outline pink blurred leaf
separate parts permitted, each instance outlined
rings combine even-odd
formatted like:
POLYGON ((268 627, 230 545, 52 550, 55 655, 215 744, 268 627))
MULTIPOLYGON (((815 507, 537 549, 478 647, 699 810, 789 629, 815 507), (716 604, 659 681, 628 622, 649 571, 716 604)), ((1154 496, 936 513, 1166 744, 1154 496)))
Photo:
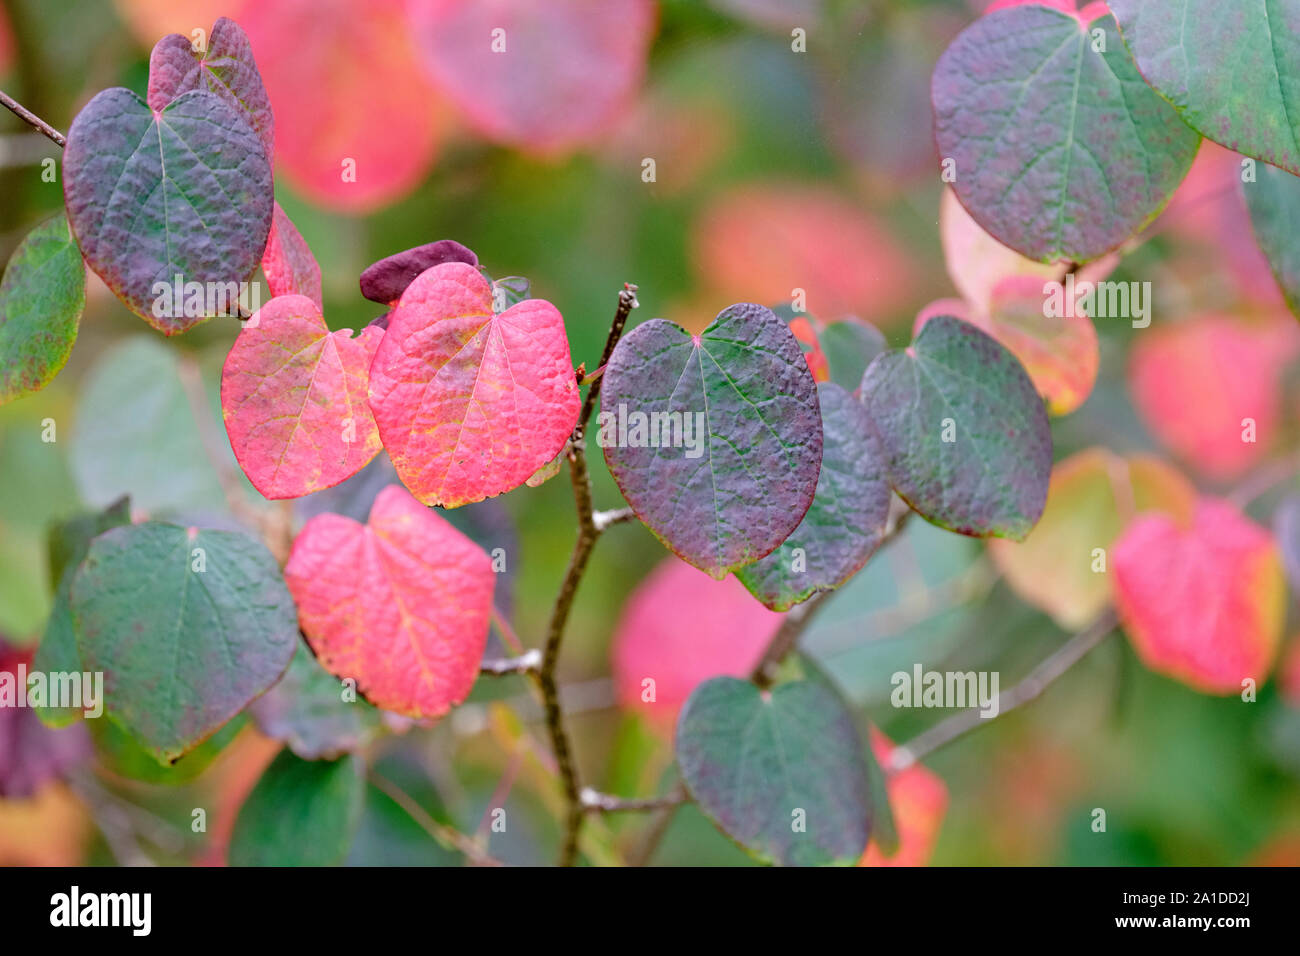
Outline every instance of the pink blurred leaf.
POLYGON ((661 562, 630 596, 613 635, 612 666, 617 698, 622 706, 644 714, 652 726, 665 733, 670 733, 678 711, 699 683, 716 676, 747 676, 783 617, 762 607, 732 576, 718 581, 673 556, 661 562))
POLYGON ((1288 361, 1296 355, 1300 341, 1291 318, 1254 325, 1227 316, 1206 315, 1149 329, 1138 336, 1130 357, 1129 380, 1134 402, 1144 422, 1163 443, 1210 478, 1230 480, 1241 475, 1266 452, 1281 424, 1280 374, 1288 361))
POLYGON ((280 170, 294 187, 322 206, 357 213, 372 211, 404 195, 426 175, 438 151, 437 98, 417 60, 404 0, 281 0, 252 4, 242 18, 276 114, 276 157, 280 170))
POLYGON ((587 142, 613 124, 640 86, 654 29, 655 7, 649 0, 546 0, 412 0, 411 11, 415 34, 430 73, 442 91, 484 135, 496 141, 542 152, 562 152, 587 142))

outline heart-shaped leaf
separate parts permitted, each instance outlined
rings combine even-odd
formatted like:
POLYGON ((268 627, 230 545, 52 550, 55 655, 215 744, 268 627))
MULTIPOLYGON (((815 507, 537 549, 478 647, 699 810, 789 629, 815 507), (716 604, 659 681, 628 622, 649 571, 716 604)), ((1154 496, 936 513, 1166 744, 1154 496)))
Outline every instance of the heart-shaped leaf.
POLYGON ((749 682, 719 676, 698 687, 682 711, 676 732, 675 753, 683 781, 700 808, 719 828, 761 861, 786 865, 853 864, 861 857, 868 843, 871 816, 870 787, 865 752, 851 712, 827 683, 812 680, 791 682, 763 692, 749 682))
POLYGON ((320 267, 306 242, 280 205, 276 202, 271 229, 261 263, 272 297, 295 294, 304 295, 313 300, 323 310, 322 280, 320 267))
POLYGON ((245 324, 230 351, 223 370, 221 396, 225 426, 237 459, 254 487, 269 499, 294 498, 336 485, 364 467, 380 451, 379 435, 367 402, 368 370, 384 331, 368 326, 354 339, 349 329, 330 332, 315 302, 302 295, 286 295, 272 299, 245 324))
POLYGON ((351 756, 335 761, 306 761, 283 749, 262 775, 239 811, 231 836, 228 861, 234 866, 330 866, 344 862, 361 819, 365 798, 364 767, 359 757, 351 756))
POLYGON ((1294 225, 1300 217, 1300 177, 1269 165, 1257 166, 1255 182, 1242 184, 1255 236, 1289 307, 1294 314, 1300 317, 1300 238, 1295 234, 1294 225))
POLYGON ((1046 412, 1031 379, 1013 355, 988 335, 952 316, 930 318, 909 348, 883 353, 867 370, 860 390, 873 428, 880 441, 892 486, 915 510, 932 523, 962 534, 1023 539, 1043 513, 1052 465, 1052 439, 1046 412))
POLYGON ((1030 258, 1044 262, 1093 260, 1118 246, 1155 217, 1189 169, 1200 139, 1144 81, 1129 56, 1112 17, 1101 8, 1089 8, 1097 17, 1084 25, 1078 17, 1037 4, 1000 10, 979 19, 958 36, 939 59, 931 82, 939 156, 950 162, 957 196, 979 224, 999 241, 1030 258))
POLYGON ((305 644, 300 643, 288 670, 279 682, 250 705, 249 711, 261 732, 272 739, 284 742, 293 753, 305 760, 335 759, 367 744, 383 727, 382 714, 361 698, 345 699, 345 684, 321 667, 305 644))
POLYGON ((1286 607, 1284 577, 1277 549, 1270 535, 1226 501, 1206 497, 1198 503, 1190 527, 1185 528, 1168 516, 1153 514, 1137 519, 1114 546, 1112 560, 1116 605, 1123 625, 1139 657, 1150 668, 1210 694, 1241 693, 1246 678, 1261 684, 1268 674, 1281 641, 1286 607))
POLYGON ((1086 301, 1076 296, 1068 302, 1067 285, 1022 275, 1005 278, 990 293, 988 311, 983 313, 960 301, 942 300, 921 312, 914 327, 914 336, 933 315, 950 314, 969 322, 995 339, 1012 353, 1022 364, 1047 404, 1049 415, 1060 416, 1075 411, 1088 398, 1095 384, 1100 362, 1099 345, 1095 327, 1086 310, 1086 301))
POLYGON ((1175 469, 1155 458, 1141 456, 1125 459, 1099 447, 1076 453, 1055 466, 1042 519, 1023 542, 989 541, 989 552, 1009 585, 1021 599, 1047 612, 1064 631, 1084 629, 1112 600, 1107 564, 1112 545, 1126 527, 1140 514, 1155 511, 1167 514, 1180 523, 1190 522, 1196 498, 1195 487, 1175 469))
POLYGON ((783 617, 760 606, 734 578, 716 580, 670 554, 631 592, 611 639, 611 668, 619 705, 645 717, 650 728, 670 734, 680 710, 694 689, 706 679, 726 675, 741 677, 751 673, 783 617))
POLYGON ((85 301, 85 266, 63 215, 42 222, 23 239, 7 265, 0 286, 0 405, 44 388, 64 366, 75 342, 85 301))
POLYGON ((551 0, 543 5, 531 0, 415 0, 409 5, 416 37, 436 84, 486 136, 498 141, 546 152, 564 150, 589 140, 614 122, 641 82, 654 29, 655 11, 651 0, 551 0))
POLYGON ((597 439, 619 488, 640 519, 673 552, 717 578, 773 552, 800 523, 815 495, 822 454, 822 430, 815 383, 799 344, 786 324, 768 309, 754 304, 737 304, 722 311, 701 335, 692 336, 671 322, 656 318, 637 327, 620 341, 605 370, 597 439))
POLYGON ((818 389, 824 439, 821 470, 813 502, 799 525, 773 553, 736 571, 736 576, 758 600, 773 610, 784 611, 819 591, 836 589, 863 567, 877 548, 885 529, 891 493, 883 471, 880 451, 864 407, 842 388, 824 382, 818 389))
POLYGON ((291 661, 297 636, 294 606, 274 559, 262 544, 241 533, 203 530, 151 522, 113 529, 95 538, 72 582, 71 599, 83 669, 104 672, 105 712, 162 763, 171 763, 204 740, 277 680, 291 661))
POLYGON ((474 252, 455 240, 444 239, 402 251, 373 263, 362 272, 359 280, 362 294, 366 299, 387 305, 395 305, 410 284, 424 271, 446 262, 461 262, 477 268, 478 259, 474 252))
POLYGON ((162 37, 151 51, 147 103, 152 110, 161 111, 179 95, 192 90, 206 90, 218 95, 241 114, 258 133, 268 158, 274 154, 274 124, 269 98, 261 79, 247 36, 234 20, 222 17, 215 22, 202 53, 196 52, 189 38, 175 33, 162 37))
POLYGON ((182 94, 156 114, 130 90, 115 88, 99 92, 73 120, 63 158, 65 199, 71 227, 87 263, 130 309, 167 335, 182 332, 211 315, 233 310, 241 286, 258 266, 269 233, 273 211, 271 168, 257 133, 237 111, 216 94, 201 89, 182 94), (203 289, 203 306, 194 308, 190 282, 203 289), (185 296, 170 293, 178 278, 185 296))
POLYGON ((562 316, 550 302, 534 299, 522 302, 499 314, 494 313, 491 286, 475 267, 452 261, 425 271, 403 292, 370 368, 370 402, 384 446, 405 486, 425 504, 454 507, 503 493, 519 486, 561 451, 580 414, 578 392, 562 316))
POLYGON ((1186 123, 1211 140, 1300 174, 1300 147, 1295 103, 1300 94, 1300 8, 1291 0, 1244 0, 1228 3, 1217 0, 1109 0, 1124 39, 1145 79, 1175 107, 1186 123))
POLYGON ((395 484, 378 494, 366 525, 329 513, 311 519, 296 538, 284 576, 298 606, 300 624, 321 665, 336 677, 354 679, 359 690, 376 706, 414 717, 439 717, 466 698, 476 678, 487 638, 494 580, 491 560, 482 549, 395 484))

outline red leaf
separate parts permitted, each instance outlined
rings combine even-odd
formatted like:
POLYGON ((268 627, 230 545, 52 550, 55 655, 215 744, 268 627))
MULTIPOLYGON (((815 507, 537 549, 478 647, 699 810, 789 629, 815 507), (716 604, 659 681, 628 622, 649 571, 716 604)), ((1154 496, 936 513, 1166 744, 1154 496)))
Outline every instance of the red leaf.
POLYGON ((384 444, 403 483, 425 504, 454 507, 506 492, 520 485, 561 451, 580 413, 578 394, 562 316, 550 302, 529 298, 494 316, 491 285, 473 266, 451 261, 426 270, 405 289, 370 369, 370 403, 384 444))
POLYGON ((1152 513, 1139 517, 1113 546, 1112 571, 1118 613, 1137 653, 1147 666, 1207 693, 1227 694, 1239 692, 1246 677, 1262 683, 1269 671, 1281 639, 1285 610, 1285 590, 1280 558, 1271 536, 1227 501, 1205 497, 1197 504, 1191 528, 1183 529, 1168 515, 1152 513))
POLYGON ((1176 453, 1213 479, 1231 480, 1241 475, 1265 453, 1279 428, 1281 407, 1280 377, 1283 367, 1296 353, 1300 340, 1290 317, 1265 325, 1250 325, 1238 319, 1211 315, 1146 330, 1137 339, 1130 358, 1130 387, 1139 413, 1150 430, 1176 453), (1254 440, 1248 440, 1252 422, 1254 440))
POLYGON ((483 550, 401 488, 393 484, 378 494, 366 525, 340 515, 322 514, 311 519, 296 538, 284 577, 298 607, 301 627, 323 668, 341 679, 353 678, 366 698, 378 707, 416 718, 439 717, 466 698, 477 676, 487 638, 494 583, 491 560, 483 550))
POLYGON ((661 563, 634 591, 625 607, 613 637, 612 668, 617 698, 622 706, 642 713, 657 730, 670 735, 678 711, 698 684, 717 676, 747 677, 783 618, 755 601, 733 576, 717 580, 672 556, 661 563), (653 681, 653 700, 650 691, 647 680, 653 681))
POLYGON ((366 213, 401 197, 426 175, 438 151, 437 95, 426 78, 411 40, 404 0, 279 0, 252 4, 241 18, 269 93, 276 123, 275 145, 278 168, 296 188, 324 207, 366 213))
POLYGON ((261 264, 272 296, 302 295, 311 299, 323 310, 322 282, 320 267, 306 242, 282 208, 275 203, 272 226, 261 264))
POLYGON ((414 0, 411 6, 415 34, 431 74, 444 93, 462 109, 476 128, 493 140, 548 153, 562 151, 591 140, 611 125, 642 83, 655 20, 654 5, 646 0, 546 0, 414 0))
POLYGON ((226 428, 237 459, 254 487, 268 499, 293 498, 336 485, 363 468, 380 450, 379 436, 367 402, 367 371, 384 331, 369 326, 355 339, 349 330, 329 331, 316 303, 301 294, 274 297, 245 324, 226 359, 222 375, 221 398, 226 428))
MULTIPOLYGON (((933 851, 948 804, 948 791, 943 779, 922 764, 916 763, 907 769, 889 776, 886 782, 886 790, 898 837, 898 847, 892 855, 886 855, 873 839, 859 863, 864 866, 925 866, 933 851)), ((895 748, 885 735, 872 728, 871 743, 874 755, 881 766, 887 766, 895 748)))

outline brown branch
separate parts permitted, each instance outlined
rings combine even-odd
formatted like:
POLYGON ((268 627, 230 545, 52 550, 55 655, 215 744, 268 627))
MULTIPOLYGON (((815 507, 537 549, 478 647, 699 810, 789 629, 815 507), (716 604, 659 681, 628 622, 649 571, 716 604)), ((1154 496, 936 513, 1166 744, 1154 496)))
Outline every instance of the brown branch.
POLYGON ((30 111, 0 89, 0 103, 24 121, 62 148, 66 146, 66 138, 63 134, 30 111))
MULTIPOLYGON (((535 675, 542 694, 545 721, 566 801, 566 814, 559 862, 563 867, 576 864, 580 832, 586 812, 581 799, 581 786, 560 702, 556 672, 562 641, 575 597, 596 541, 605 529, 616 522, 602 515, 598 523, 592 504, 592 486, 585 455, 584 429, 593 411, 604 376, 592 383, 567 447, 567 455, 579 526, 578 535, 548 624, 541 668, 535 675)), ((601 366, 607 364, 622 334, 631 310, 637 307, 636 285, 626 284, 618 297, 618 305, 605 345, 601 366)))
POLYGON ((1108 607, 1087 627, 1069 639, 1056 651, 1045 659, 1022 680, 1007 691, 998 695, 998 711, 995 717, 981 717, 982 707, 973 707, 962 711, 942 721, 894 750, 886 770, 892 774, 907 769, 928 755, 970 731, 1036 699, 1052 684, 1114 631, 1118 623, 1114 610, 1108 607))

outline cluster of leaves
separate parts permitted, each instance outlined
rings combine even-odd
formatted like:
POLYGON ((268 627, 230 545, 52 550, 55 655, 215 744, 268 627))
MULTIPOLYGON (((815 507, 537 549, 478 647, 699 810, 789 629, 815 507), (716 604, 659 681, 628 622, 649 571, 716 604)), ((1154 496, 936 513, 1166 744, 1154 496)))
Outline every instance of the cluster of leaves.
MULTIPOLYGON (((1118 251, 1154 218, 1186 175, 1203 135, 1278 166, 1246 187, 1259 240, 1289 301, 1300 301, 1300 261, 1282 211, 1300 205, 1293 127, 1275 90, 1209 87, 1179 48, 1211 33, 1170 31, 1172 2, 1089 4, 1001 1, 955 40, 934 69, 933 95, 939 152, 955 172, 941 222, 949 266, 962 298, 925 309, 906 348, 889 348, 870 324, 745 303, 725 307, 699 335, 655 318, 622 335, 599 374, 602 414, 588 434, 562 313, 515 278, 493 281, 467 247, 445 239, 380 260, 360 275, 361 293, 387 310, 357 335, 326 326, 319 268, 307 243, 274 200, 272 152, 302 135, 280 135, 245 33, 223 18, 202 52, 175 34, 154 47, 146 100, 123 88, 96 95, 71 125, 63 162, 67 214, 36 227, 13 258, 0 287, 0 397, 9 400, 41 388, 61 369, 74 342, 88 265, 131 310, 168 336, 186 331, 211 313, 157 314, 154 283, 241 284, 261 269, 274 297, 245 321, 221 371, 221 406, 231 449, 248 482, 267 499, 296 499, 346 482, 385 450, 399 482, 379 490, 365 519, 323 512, 303 525, 282 568, 263 543, 240 531, 138 520, 121 505, 60 527, 55 539, 58 601, 34 667, 105 673, 107 716, 162 766, 190 759, 244 711, 285 747, 253 790, 234 832, 233 861, 329 863, 345 857, 365 792, 360 749, 384 730, 441 717, 470 694, 485 651, 497 582, 490 556, 440 513, 541 480, 595 437, 633 515, 682 561, 752 597, 727 623, 745 634, 682 686, 658 688, 675 720, 676 767, 691 797, 719 828, 765 862, 855 863, 890 822, 876 759, 888 749, 815 665, 796 658, 775 677, 750 679, 781 613, 850 581, 890 535, 893 496, 938 528, 985 539, 1013 587, 1068 628, 1081 627, 1114 602, 1138 653, 1150 667, 1215 694, 1267 673, 1283 628, 1282 569, 1272 537, 1228 502, 1202 496, 1161 463, 1087 451, 1054 469, 1050 415, 1074 411, 1092 391, 1099 363, 1096 330, 1085 313, 1043 321, 1043 282, 1105 277, 1118 251), (1093 542, 1111 553, 1111 574, 1044 583, 1035 573, 1036 552, 1089 553, 1093 542), (703 422, 699 456, 625 421, 627 409, 654 423, 703 422), (355 687, 368 703, 342 700, 339 681, 355 687)), ((563 141, 582 132, 525 104, 496 104, 492 79, 463 93, 494 137, 563 141)), ((417 3, 448 90, 474 75, 450 26, 484 32, 499 12, 417 3)), ((617 642, 616 679, 627 702, 670 647, 617 642)), ((1252 63, 1266 51, 1268 22, 1243 9, 1221 42, 1252 63)), ((592 42, 626 65, 649 27, 644 3, 626 4, 637 29, 592 42)), ((41 719, 62 726, 77 715, 44 709, 41 719)))

